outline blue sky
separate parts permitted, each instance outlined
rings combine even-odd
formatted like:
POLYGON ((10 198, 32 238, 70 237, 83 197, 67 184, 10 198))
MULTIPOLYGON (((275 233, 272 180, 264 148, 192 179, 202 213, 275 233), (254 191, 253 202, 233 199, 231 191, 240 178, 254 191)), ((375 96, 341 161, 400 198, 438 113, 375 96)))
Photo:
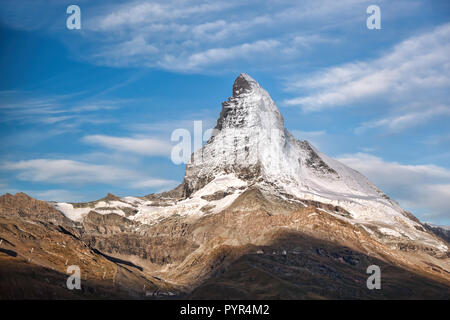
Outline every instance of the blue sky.
POLYGON ((309 140, 321 150, 365 174, 386 193, 423 220, 449 225, 450 172, 450 5, 448 1, 403 0, 391 1, 331 0, 289 1, 76 1, 4 0, 0 5, 0 147, 0 193, 24 191, 40 199, 63 201, 83 201, 97 199, 109 192, 119 195, 142 195, 171 188, 182 180, 185 166, 172 164, 170 157, 172 131, 177 128, 193 129, 193 120, 202 120, 204 129, 213 127, 221 109, 220 103, 230 96, 233 79, 241 72, 247 72, 269 91, 284 116, 286 126, 297 138, 309 140), (67 30, 66 25, 66 7, 76 3, 81 9, 81 30, 67 30), (366 8, 373 3, 381 8, 381 30, 368 30, 366 8))

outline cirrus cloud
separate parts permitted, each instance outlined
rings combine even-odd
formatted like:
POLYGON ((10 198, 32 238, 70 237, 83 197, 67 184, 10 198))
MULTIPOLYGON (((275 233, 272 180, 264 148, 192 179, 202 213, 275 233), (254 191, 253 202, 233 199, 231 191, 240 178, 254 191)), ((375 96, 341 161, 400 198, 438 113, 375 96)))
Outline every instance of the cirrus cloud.
POLYGON ((303 89, 309 92, 302 96, 285 100, 285 105, 299 106, 305 111, 311 112, 351 105, 357 102, 363 102, 382 94, 398 104, 399 100, 403 104, 417 101, 418 97, 426 102, 430 95, 423 95, 424 90, 443 89, 439 93, 444 93, 444 102, 447 97, 446 93, 450 86, 450 35, 450 23, 441 26, 431 31, 408 39, 396 45, 391 51, 372 61, 360 62, 353 62, 339 66, 328 68, 304 79, 289 81, 286 85, 286 90, 293 91, 303 89))
POLYGON ((102 184, 117 185, 127 185, 131 188, 139 188, 172 186, 175 182, 172 180, 149 177, 139 171, 112 165, 103 165, 65 159, 34 159, 32 160, 23 160, 15 162, 5 162, 0 165, 0 170, 7 171, 18 172, 17 176, 18 180, 44 183, 69 185, 67 184, 86 185, 102 184))
POLYGON ((89 144, 102 146, 111 149, 121 152, 129 152, 149 156, 166 156, 170 155, 172 147, 171 143, 167 140, 144 137, 118 137, 103 135, 90 135, 83 137, 83 141, 89 144))
POLYGON ((450 212, 448 208, 448 200, 450 197, 450 170, 446 168, 434 165, 410 165, 386 161, 379 157, 365 153, 357 153, 339 156, 338 160, 354 169, 359 171, 365 175, 384 191, 406 208, 412 211, 423 219, 430 219, 446 224, 450 224, 450 212))

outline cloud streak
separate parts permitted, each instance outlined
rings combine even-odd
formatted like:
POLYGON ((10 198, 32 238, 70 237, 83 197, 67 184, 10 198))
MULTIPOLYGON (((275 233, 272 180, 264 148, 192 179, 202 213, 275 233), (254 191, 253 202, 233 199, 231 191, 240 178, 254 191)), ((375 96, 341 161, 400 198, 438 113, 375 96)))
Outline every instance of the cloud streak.
POLYGON ((104 147, 121 152, 129 152, 141 155, 150 156, 169 156, 172 148, 171 143, 167 140, 152 138, 130 137, 118 137, 103 135, 90 135, 83 137, 82 140, 87 143, 104 147))
POLYGON ((398 115, 380 119, 365 122, 355 129, 355 133, 360 134, 370 129, 379 128, 383 128, 385 132, 392 133, 398 132, 426 123, 431 120, 438 117, 446 117, 450 116, 450 106, 439 106, 439 105, 427 110, 421 111, 416 111, 408 112, 402 115, 398 115))
POLYGON ((386 161, 381 158, 365 153, 357 153, 339 156, 338 160, 351 167, 361 172, 365 175, 384 191, 402 205, 417 214, 414 210, 420 211, 425 219, 432 219, 446 224, 450 223, 450 212, 448 209, 448 200, 450 196, 450 170, 436 165, 408 165, 395 162, 386 161))
POLYGON ((106 184, 120 186, 126 185, 131 188, 146 188, 171 186, 175 183, 173 180, 150 177, 146 176, 141 172, 113 165, 101 165, 65 159, 35 159, 31 160, 25 160, 14 162, 5 162, 0 165, 0 170, 7 172, 18 172, 17 175, 18 180, 43 183, 69 185, 73 184, 78 185, 85 185, 106 184))
POLYGON ((70 101, 76 94, 65 96, 44 96, 38 97, 35 93, 19 91, 0 91, 0 124, 5 123, 35 124, 60 125, 59 129, 75 128, 85 123, 92 124, 100 124, 112 122, 116 120, 107 117, 107 113, 120 107, 124 102, 119 100, 113 101, 80 101, 75 103, 70 101))
POLYGON ((417 92, 439 88, 447 91, 450 87, 450 58, 448 54, 450 50, 450 24, 445 24, 427 33, 413 37, 398 44, 388 53, 375 60, 364 62, 354 62, 326 69, 313 75, 307 79, 289 82, 286 88, 292 91, 302 89, 308 91, 306 95, 285 100, 285 104, 293 106, 299 106, 305 111, 311 112, 351 105, 355 103, 362 103, 382 95, 396 101, 403 99, 407 104, 419 97, 417 92))
POLYGON ((129 170, 106 165, 91 164, 65 159, 36 159, 32 160, 24 160, 16 162, 7 162, 0 166, 0 169, 8 171, 19 171, 18 177, 20 180, 27 181, 53 183, 61 183, 65 184, 70 183, 80 184, 95 183, 115 183, 123 181, 124 177, 137 177, 136 173, 129 170))
POLYGON ((263 57, 271 57, 271 62, 283 67, 292 63, 306 51, 311 49, 310 44, 337 43, 336 37, 318 36, 316 31, 335 27, 344 23, 363 22, 366 8, 370 0, 343 0, 337 5, 333 0, 283 1, 250 1, 246 2, 236 1, 201 1, 193 2, 176 0, 171 2, 163 1, 134 1, 127 3, 114 3, 95 12, 84 24, 89 32, 83 34, 83 40, 88 44, 102 39, 101 44, 90 50, 86 59, 97 64, 119 67, 137 66, 185 72, 208 73, 210 66, 225 66, 229 69, 231 60, 235 61, 235 66, 244 63, 261 68, 268 61, 263 57))

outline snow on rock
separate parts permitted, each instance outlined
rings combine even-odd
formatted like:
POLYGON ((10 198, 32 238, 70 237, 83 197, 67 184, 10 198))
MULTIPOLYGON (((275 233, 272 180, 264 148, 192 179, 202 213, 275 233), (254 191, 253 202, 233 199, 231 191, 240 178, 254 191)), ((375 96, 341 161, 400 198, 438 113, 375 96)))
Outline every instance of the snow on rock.
POLYGON ((238 178, 233 174, 226 174, 224 175, 220 175, 201 189, 196 192, 190 197, 184 200, 178 202, 174 205, 170 206, 159 206, 143 205, 139 207, 139 212, 130 219, 144 223, 151 224, 175 214, 182 216, 199 216, 213 213, 217 213, 222 211, 234 202, 234 200, 243 192, 238 188, 247 186, 246 182, 238 178), (207 196, 211 196, 220 191, 224 191, 232 190, 229 194, 218 200, 209 200, 203 199, 207 196))
POLYGON ((381 233, 395 237, 401 238, 402 236, 402 234, 397 231, 393 229, 387 228, 378 228, 378 229, 381 233))
MULTIPOLYGON (((220 212, 229 206, 248 186, 259 187, 282 199, 287 195, 293 196, 296 201, 312 200, 341 207, 350 213, 351 218, 345 218, 337 214, 322 209, 324 214, 330 214, 354 224, 362 225, 370 234, 375 235, 369 226, 375 226, 382 233, 390 236, 421 241, 426 244, 447 250, 446 246, 429 233, 422 230, 420 223, 414 220, 395 202, 390 199, 363 175, 320 152, 308 142, 295 139, 284 127, 284 119, 269 94, 256 81, 246 74, 241 74, 234 82, 232 96, 222 104, 222 110, 213 133, 207 143, 193 154, 186 166, 184 181, 184 200, 161 203, 137 197, 125 197, 117 201, 101 201, 95 204, 96 211, 112 212, 123 207, 135 208, 138 212, 128 218, 145 223, 154 223, 173 214, 196 216, 220 212), (99 208, 111 208, 111 210, 96 210, 99 208)), ((59 203, 54 206, 72 220, 79 220, 93 208, 74 209, 70 204, 59 203)))
POLYGON ((86 208, 74 208, 72 204, 68 203, 64 203, 61 202, 59 203, 52 204, 56 209, 60 211, 68 218, 74 221, 76 221, 81 222, 84 217, 84 216, 88 214, 92 209, 88 207, 86 208))
POLYGON ((235 80, 232 97, 222 104, 222 110, 215 129, 209 141, 199 150, 194 153, 186 167, 185 182, 188 194, 200 192, 220 174, 233 172, 240 179, 251 182, 264 188, 271 186, 273 193, 278 193, 281 198, 285 192, 299 199, 313 200, 342 207, 352 215, 351 223, 371 225, 387 225, 393 230, 401 230, 401 232, 388 231, 392 235, 423 241, 429 245, 440 246, 440 242, 427 233, 420 230, 420 223, 412 220, 398 204, 390 199, 363 175, 320 152, 308 142, 295 139, 284 127, 284 119, 268 93, 249 75, 242 74, 235 80))
POLYGON ((135 214, 128 216, 129 219, 149 224, 153 224, 163 219, 173 215, 188 216, 186 215, 197 216, 221 212, 234 202, 234 201, 243 191, 248 183, 238 178, 233 174, 223 174, 217 176, 214 180, 210 182, 200 190, 193 194, 188 198, 171 205, 164 203, 161 205, 153 201, 142 198, 134 197, 124 197, 119 200, 101 200, 85 204, 78 208, 74 208, 72 203, 56 203, 52 205, 62 212, 67 218, 80 222, 90 211, 94 211, 100 214, 108 214, 115 213, 125 217, 124 208, 131 208, 137 211, 135 214), (219 191, 223 194, 216 199, 214 197, 219 191), (213 200, 206 200, 209 196, 213 196, 213 200))
POLYGON ((135 208, 135 205, 127 201, 119 201, 115 200, 111 201, 100 200, 95 202, 77 205, 76 209, 73 204, 61 202, 55 203, 51 203, 55 208, 60 211, 68 218, 74 221, 81 222, 86 215, 91 211, 101 214, 110 214, 114 213, 125 217, 125 212, 120 208, 135 208))

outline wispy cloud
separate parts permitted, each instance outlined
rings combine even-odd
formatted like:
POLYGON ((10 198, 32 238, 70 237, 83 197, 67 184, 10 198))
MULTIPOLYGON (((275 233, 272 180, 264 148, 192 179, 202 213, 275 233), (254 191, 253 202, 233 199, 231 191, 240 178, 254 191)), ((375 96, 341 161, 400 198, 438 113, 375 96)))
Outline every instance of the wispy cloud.
POLYGON ((450 107, 446 106, 440 106, 438 105, 422 111, 411 111, 404 114, 398 115, 366 122, 362 123, 362 124, 354 130, 357 134, 363 133, 369 129, 378 128, 383 128, 385 132, 392 133, 398 132, 413 127, 426 123, 432 119, 439 117, 450 117, 450 107))
POLYGON ((447 91, 450 86, 450 42, 450 24, 445 24, 430 32, 413 37, 398 44, 388 53, 375 60, 363 62, 354 62, 326 69, 316 74, 311 77, 287 83, 287 89, 293 91, 301 89, 307 90, 308 94, 284 101, 288 105, 299 106, 305 111, 315 111, 351 105, 357 102, 363 105, 369 99, 384 96, 396 101, 402 100, 403 103, 413 101, 418 97, 418 93, 423 94, 424 90, 441 88, 447 91))
POLYGON ((114 165, 103 165, 65 159, 35 159, 31 160, 25 160, 14 162, 5 162, 0 165, 0 170, 7 172, 17 172, 17 179, 24 181, 46 183, 50 184, 77 185, 86 185, 105 184, 119 186, 126 186, 130 188, 146 188, 168 186, 175 185, 173 180, 151 177, 147 176, 140 171, 114 165))
POLYGON ((76 183, 80 184, 93 183, 115 183, 123 181, 124 177, 137 177, 136 173, 129 170, 106 165, 91 164, 65 159, 35 159, 33 160, 24 160, 16 162, 7 162, 1 165, 0 169, 10 171, 18 171, 19 173, 17 177, 21 180, 38 182, 59 183, 76 183))
MULTIPOLYGON (((313 44, 327 43, 332 44, 339 40, 335 34, 331 37, 324 35, 327 31, 341 28, 343 25, 363 24, 366 17, 365 10, 374 1, 368 0, 342 0, 338 3, 333 0, 285 0, 215 1, 203 0, 195 1, 175 0, 171 1, 157 0, 152 1, 138 0, 129 1, 111 0, 107 4, 83 0, 79 3, 83 13, 83 27, 76 41, 66 41, 67 35, 61 27, 61 3, 38 0, 26 0, 25 4, 19 5, 13 0, 3 0, 0 20, 11 27, 29 30, 38 29, 58 34, 71 49, 73 56, 78 51, 78 58, 98 64, 119 67, 131 66, 146 67, 187 72, 211 72, 210 66, 222 66, 221 70, 230 69, 229 59, 236 59, 234 67, 241 69, 244 62, 247 67, 252 63, 259 71, 268 64, 263 58, 273 51, 270 68, 277 66, 283 68, 291 66, 313 44), (46 15, 42 15, 41 7, 45 7, 46 15), (248 59, 238 63, 246 54, 248 59), (270 51, 262 51, 268 44, 270 51), (239 49, 244 50, 243 54, 239 54, 239 49)), ((377 3, 383 6, 383 18, 385 22, 419 9, 422 1, 398 0, 394 3, 388 0, 378 0, 377 3)))
POLYGON ((100 30, 109 30, 113 28, 123 28, 129 26, 146 25, 150 22, 157 22, 175 20, 182 18, 189 18, 198 15, 202 15, 214 12, 218 12, 231 7, 238 5, 238 2, 226 1, 218 1, 213 3, 207 2, 193 4, 189 4, 183 1, 163 2, 154 2, 150 3, 142 1, 135 1, 122 5, 116 6, 113 11, 107 14, 101 18, 97 25, 100 30))
POLYGON ((144 137, 118 137, 103 135, 91 135, 83 137, 83 141, 90 144, 102 146, 111 149, 121 152, 129 152, 149 156, 166 156, 170 155, 172 145, 169 140, 160 139, 144 137))
POLYGON ((126 129, 130 131, 135 132, 141 135, 153 135, 157 134, 170 135, 173 130, 180 128, 189 130, 193 134, 194 121, 201 121, 203 130, 214 128, 217 122, 217 110, 209 108, 199 109, 193 111, 191 110, 184 112, 180 118, 162 119, 157 121, 133 123, 132 125, 127 125, 126 129))
POLYGON ((439 145, 450 145, 450 134, 446 134, 436 135, 436 134, 428 137, 423 141, 425 144, 438 146, 439 145))
POLYGON ((268 63, 264 57, 271 57, 271 63, 283 67, 294 62, 305 50, 309 50, 311 44, 338 43, 338 38, 324 35, 318 36, 317 31, 335 28, 339 25, 354 22, 363 22, 365 9, 370 2, 369 0, 344 0, 337 5, 335 1, 330 0, 286 1, 267 1, 263 4, 259 1, 198 1, 194 3, 187 1, 139 1, 112 3, 93 13, 83 25, 89 32, 83 34, 83 40, 87 43, 98 43, 96 47, 83 52, 85 59, 98 64, 118 67, 125 66, 136 66, 188 72, 208 72, 211 66, 230 66, 230 61, 234 61, 236 65, 255 65, 261 68, 268 63), (102 43, 97 42, 101 37, 102 43))
POLYGON ((171 180, 163 179, 149 179, 147 180, 139 181, 134 184, 132 184, 131 188, 153 188, 158 187, 156 188, 167 187, 174 187, 180 183, 180 181, 171 180))
POLYGON ((52 125, 57 124, 67 128, 69 127, 74 128, 84 123, 95 124, 99 124, 116 121, 104 115, 111 111, 123 106, 124 102, 120 100, 110 101, 84 101, 80 99, 81 101, 74 103, 73 99, 76 94, 66 96, 62 95, 58 96, 44 96, 38 93, 18 91, 0 91, 0 123, 17 123, 48 124, 52 125))
POLYGON ((402 205, 411 210, 415 209, 427 214, 426 218, 445 223, 450 223, 450 214, 448 210, 448 200, 450 196, 450 170, 446 168, 434 165, 408 165, 399 163, 386 161, 379 157, 365 153, 357 153, 339 156, 338 160, 355 169, 361 172, 365 175, 384 191, 398 201, 402 205))
POLYGON ((89 201, 93 199, 89 197, 78 192, 62 189, 50 189, 43 191, 27 190, 23 191, 31 196, 41 200, 49 201, 66 202, 89 201))
POLYGON ((272 39, 260 40, 249 43, 244 43, 239 45, 226 48, 214 48, 210 49, 190 55, 186 58, 170 55, 166 55, 161 63, 164 68, 169 69, 182 71, 185 70, 198 70, 198 69, 212 64, 216 64, 220 62, 228 61, 239 56, 241 60, 250 59, 256 54, 260 53, 264 53, 266 54, 280 46, 280 42, 272 39))

